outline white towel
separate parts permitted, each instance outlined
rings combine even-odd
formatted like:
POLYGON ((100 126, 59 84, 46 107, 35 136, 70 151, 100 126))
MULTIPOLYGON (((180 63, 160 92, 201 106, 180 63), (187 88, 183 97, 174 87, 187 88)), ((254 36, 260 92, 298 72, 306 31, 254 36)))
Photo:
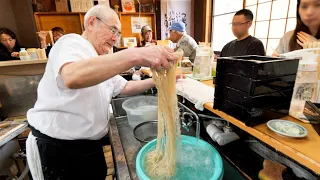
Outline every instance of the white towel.
POLYGON ((37 145, 37 138, 32 135, 32 132, 30 132, 28 138, 26 142, 26 150, 27 160, 30 170, 31 173, 34 180, 44 180, 41 163, 38 146, 37 145))
POLYGON ((194 104, 196 109, 203 111, 204 109, 203 105, 207 102, 213 102, 214 98, 214 88, 204 84, 198 81, 188 78, 184 79, 179 79, 176 84, 177 94, 182 96, 194 104))

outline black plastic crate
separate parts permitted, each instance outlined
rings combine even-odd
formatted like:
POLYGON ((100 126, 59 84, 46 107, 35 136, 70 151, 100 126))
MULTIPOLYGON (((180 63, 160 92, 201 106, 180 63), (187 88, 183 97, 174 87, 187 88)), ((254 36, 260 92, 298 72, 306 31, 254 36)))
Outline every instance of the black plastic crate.
POLYGON ((289 75, 296 74, 299 62, 299 59, 294 59, 276 58, 265 56, 237 56, 233 57, 224 57, 218 58, 217 63, 217 73, 230 73, 239 75, 254 79, 267 79, 275 77, 284 76, 289 75))
MULTIPOLYGON (((224 74, 224 81, 222 87, 226 87, 227 86, 248 93, 249 96, 254 96, 264 94, 271 93, 283 90, 291 90, 294 88, 295 78, 296 80, 296 75, 291 75, 279 77, 277 77, 265 80, 256 80, 238 75, 227 73, 229 74, 224 74)), ((220 83, 219 82, 216 86, 221 87, 220 83)))
POLYGON ((268 93, 256 96, 250 96, 246 93, 232 88, 230 87, 225 87, 223 93, 223 99, 224 99, 242 106, 248 108, 254 107, 258 108, 262 108, 266 107, 273 106, 285 103, 290 103, 291 101, 292 96, 293 92, 293 89, 268 93))
POLYGON ((217 99, 215 97, 214 104, 214 108, 222 111, 238 119, 243 122, 248 126, 254 126, 268 121, 274 119, 278 119, 287 116, 289 111, 290 103, 287 103, 279 105, 272 106, 261 108, 251 107, 253 108, 247 108, 231 102, 227 100, 223 100, 217 99))

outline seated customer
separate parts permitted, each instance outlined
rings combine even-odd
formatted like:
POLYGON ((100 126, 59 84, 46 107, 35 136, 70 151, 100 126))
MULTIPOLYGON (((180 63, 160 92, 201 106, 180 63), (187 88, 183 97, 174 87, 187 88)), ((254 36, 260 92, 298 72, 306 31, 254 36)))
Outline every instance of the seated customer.
MULTIPOLYGON (((40 39, 41 44, 41 48, 46 49, 46 53, 48 57, 50 51, 52 47, 52 44, 51 46, 47 46, 46 38, 48 33, 46 32, 48 31, 40 31, 38 34, 38 35, 40 39)), ((53 37, 54 44, 59 38, 60 38, 67 33, 60 27, 55 27, 51 29, 53 37)))
POLYGON ((189 57, 190 61, 194 62, 194 60, 196 56, 196 50, 198 46, 196 42, 191 36, 187 35, 185 28, 185 24, 182 22, 174 22, 170 28, 169 27, 170 33, 170 37, 167 39, 170 40, 174 43, 177 43, 177 46, 175 50, 182 49, 184 53, 183 57, 189 57))
POLYGON ((296 50, 302 49, 304 45, 309 42, 316 41, 320 38, 320 0, 297 0, 297 15, 296 19, 297 21, 295 30, 287 32, 281 39, 278 46, 272 56, 278 57, 280 53, 281 54, 296 50))
POLYGON ((265 50, 262 42, 258 39, 249 35, 249 29, 252 25, 253 15, 251 11, 247 9, 243 9, 239 11, 234 15, 231 25, 232 25, 232 30, 234 35, 237 39, 234 40, 230 42, 224 46, 221 52, 220 57, 238 56, 249 55, 259 55, 264 56, 265 54, 265 50))
POLYGON ((5 28, 0 28, 0 61, 15 60, 20 60, 19 56, 19 52, 21 47, 14 32, 9 29, 5 28))
POLYGON ((146 46, 147 43, 154 43, 156 46, 156 41, 152 39, 152 30, 150 26, 146 25, 142 27, 141 30, 141 35, 143 40, 141 41, 141 45, 142 47, 146 46))

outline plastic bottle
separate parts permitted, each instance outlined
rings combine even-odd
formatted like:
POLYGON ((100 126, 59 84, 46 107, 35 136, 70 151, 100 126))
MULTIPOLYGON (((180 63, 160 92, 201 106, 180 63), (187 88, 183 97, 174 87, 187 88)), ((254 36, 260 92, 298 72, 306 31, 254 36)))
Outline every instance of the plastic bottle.
POLYGON ((21 48, 19 54, 21 60, 30 60, 31 59, 29 54, 28 53, 25 48, 21 48))
POLYGON ((198 78, 202 78, 211 77, 212 73, 211 57, 210 59, 211 54, 210 47, 204 46, 199 46, 197 49, 196 56, 194 62, 193 73, 193 77, 198 78))

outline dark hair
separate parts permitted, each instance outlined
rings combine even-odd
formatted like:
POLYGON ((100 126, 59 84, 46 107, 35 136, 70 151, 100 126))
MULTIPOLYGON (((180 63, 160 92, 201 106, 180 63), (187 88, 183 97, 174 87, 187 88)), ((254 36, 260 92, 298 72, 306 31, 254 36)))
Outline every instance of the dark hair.
POLYGON ((236 12, 235 16, 242 15, 244 15, 246 19, 246 20, 251 21, 252 21, 254 16, 253 15, 253 14, 250 10, 246 9, 241 9, 243 10, 238 10, 240 11, 236 12))
POLYGON ((53 32, 55 31, 60 33, 64 35, 67 33, 60 27, 55 27, 50 30, 53 32))
MULTIPOLYGON (((0 37, 2 34, 6 34, 10 36, 11 38, 16 40, 15 45, 13 49, 16 50, 20 51, 18 50, 20 50, 20 45, 14 32, 7 28, 0 28, 0 37)), ((1 43, 0 46, 3 46, 1 43)))
MULTIPOLYGON (((302 22, 299 12, 299 8, 301 1, 302 0, 297 0, 297 4, 296 21, 297 19, 296 27, 292 36, 289 42, 289 51, 293 51, 295 50, 302 49, 302 48, 297 42, 297 38, 296 34, 301 31, 302 31, 306 33, 311 34, 311 33, 308 27, 302 22)), ((316 39, 320 39, 320 33, 319 28, 315 37, 316 39)))

